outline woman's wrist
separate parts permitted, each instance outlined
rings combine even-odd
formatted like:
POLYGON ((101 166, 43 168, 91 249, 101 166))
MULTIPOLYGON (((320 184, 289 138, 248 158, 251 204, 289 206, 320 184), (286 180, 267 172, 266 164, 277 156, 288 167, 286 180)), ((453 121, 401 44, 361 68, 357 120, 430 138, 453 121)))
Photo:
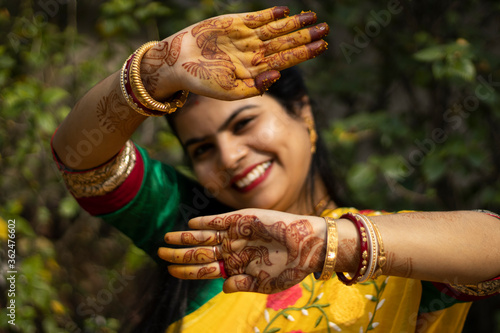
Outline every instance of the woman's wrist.
POLYGON ((175 74, 174 70, 169 66, 163 66, 155 71, 153 72, 149 72, 142 70, 143 67, 148 67, 144 64, 148 61, 146 58, 151 50, 145 55, 141 63, 141 78, 145 88, 151 96, 153 98, 158 101, 165 101, 172 97, 177 91, 182 90, 178 84, 179 80, 175 74))
POLYGON ((324 219, 319 217, 312 217, 314 220, 312 224, 314 225, 314 231, 315 235, 318 239, 322 239, 323 241, 321 245, 321 249, 318 250, 319 255, 313 267, 310 268, 312 269, 311 273, 317 273, 322 271, 324 264, 326 256, 328 239, 327 238, 328 234, 327 229, 327 225, 324 219))
POLYGON ((184 89, 181 85, 181 77, 176 73, 177 63, 181 50, 180 45, 185 32, 161 41, 156 45, 147 51, 144 55, 141 62, 141 78, 146 89, 153 98, 159 101, 164 101, 170 98, 177 92, 184 89))
POLYGON ((338 240, 339 239, 337 259, 335 271, 340 272, 352 272, 356 270, 359 264, 360 242, 356 227, 352 222, 346 219, 337 219, 338 240))

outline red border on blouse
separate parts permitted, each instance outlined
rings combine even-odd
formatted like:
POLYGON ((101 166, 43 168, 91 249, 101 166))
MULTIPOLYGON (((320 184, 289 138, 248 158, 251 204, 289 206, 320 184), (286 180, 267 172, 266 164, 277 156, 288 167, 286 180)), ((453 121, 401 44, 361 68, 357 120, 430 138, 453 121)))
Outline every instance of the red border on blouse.
POLYGON ((144 163, 141 155, 135 145, 134 146, 136 157, 135 165, 129 176, 125 180, 123 183, 114 190, 106 194, 101 196, 85 197, 75 198, 82 208, 84 209, 92 215, 101 215, 111 213, 116 211, 128 204, 137 194, 141 187, 144 175, 144 163))
MULTIPOLYGON (((114 190, 104 195, 100 196, 75 198, 81 207, 92 215, 102 215, 111 213, 120 209, 130 202, 137 194, 141 187, 144 175, 144 162, 140 153, 134 143, 133 144, 136 156, 136 161, 133 169, 130 174, 121 185, 114 190)), ((96 169, 81 171, 73 171, 67 168, 60 160, 53 147, 53 139, 57 131, 57 128, 51 139, 50 145, 51 147, 52 156, 59 170, 69 173, 82 173, 96 169)), ((111 160, 101 165, 103 166, 112 161, 111 160)))

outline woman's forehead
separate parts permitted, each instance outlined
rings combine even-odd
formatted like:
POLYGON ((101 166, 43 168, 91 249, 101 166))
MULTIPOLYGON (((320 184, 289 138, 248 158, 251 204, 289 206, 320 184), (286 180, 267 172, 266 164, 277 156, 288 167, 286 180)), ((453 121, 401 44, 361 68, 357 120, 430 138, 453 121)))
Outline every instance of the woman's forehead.
POLYGON ((280 104, 271 97, 266 95, 234 101, 226 101, 214 99, 203 96, 199 96, 180 112, 174 118, 175 125, 178 133, 181 138, 186 134, 198 129, 219 126, 234 114, 242 110, 257 109, 273 112, 277 109, 281 109, 280 104))

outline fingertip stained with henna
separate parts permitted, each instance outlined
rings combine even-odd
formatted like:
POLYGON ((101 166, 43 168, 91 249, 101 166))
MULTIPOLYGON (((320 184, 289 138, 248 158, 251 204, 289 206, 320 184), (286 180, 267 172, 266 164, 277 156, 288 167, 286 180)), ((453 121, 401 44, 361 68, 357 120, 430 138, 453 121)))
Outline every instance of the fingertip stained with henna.
POLYGON ((288 17, 290 13, 290 9, 288 7, 284 6, 277 6, 273 8, 273 16, 278 19, 279 18, 281 18, 288 17))
POLYGON ((277 71, 270 71, 259 74, 255 79, 256 88, 257 88, 262 94, 268 90, 271 85, 275 83, 280 77, 281 76, 279 72, 277 71))
POLYGON ((316 13, 312 12, 304 12, 298 15, 300 25, 303 26, 311 25, 312 24, 316 23, 317 19, 316 13))
POLYGON ((318 40, 326 36, 329 32, 329 28, 328 24, 324 23, 320 23, 322 24, 319 24, 313 28, 309 30, 309 31, 311 38, 312 41, 318 40))

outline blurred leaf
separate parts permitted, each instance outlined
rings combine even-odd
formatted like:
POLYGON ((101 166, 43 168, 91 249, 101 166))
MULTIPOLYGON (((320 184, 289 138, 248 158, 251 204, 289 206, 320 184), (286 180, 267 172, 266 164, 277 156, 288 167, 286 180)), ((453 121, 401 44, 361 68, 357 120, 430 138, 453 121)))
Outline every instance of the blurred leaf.
POLYGON ((55 104, 62 101, 64 98, 68 97, 68 92, 65 90, 61 88, 57 87, 50 87, 43 90, 41 98, 42 103, 49 105, 55 104))
POLYGON ((59 206, 59 214, 64 217, 68 217, 67 218, 75 216, 80 210, 80 208, 78 204, 75 199, 71 196, 67 196, 67 197, 61 199, 59 206))
POLYGON ((435 47, 430 47, 419 51, 414 54, 414 58, 419 61, 428 62, 433 62, 442 59, 446 56, 446 52, 445 47, 441 46, 433 46, 435 47))

